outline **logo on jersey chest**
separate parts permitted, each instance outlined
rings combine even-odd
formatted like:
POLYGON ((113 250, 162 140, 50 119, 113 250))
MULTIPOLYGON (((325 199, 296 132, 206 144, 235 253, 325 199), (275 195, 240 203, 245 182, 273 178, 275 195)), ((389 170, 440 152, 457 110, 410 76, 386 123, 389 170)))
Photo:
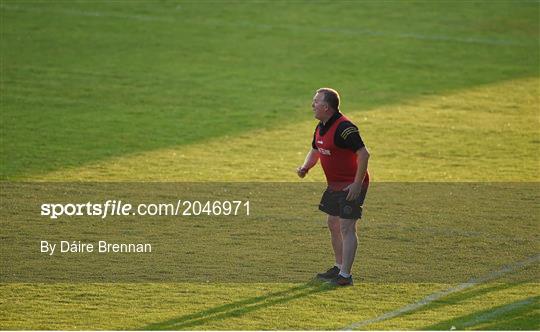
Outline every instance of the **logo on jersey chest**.
POLYGON ((324 146, 324 141, 321 139, 317 139, 316 144, 317 142, 318 147, 317 148, 320 154, 329 156, 331 155, 331 151, 329 149, 325 149, 321 146, 324 146))
POLYGON ((320 154, 321 152, 321 154, 330 156, 331 155, 331 151, 327 149, 324 149, 319 147, 318 150, 320 154))

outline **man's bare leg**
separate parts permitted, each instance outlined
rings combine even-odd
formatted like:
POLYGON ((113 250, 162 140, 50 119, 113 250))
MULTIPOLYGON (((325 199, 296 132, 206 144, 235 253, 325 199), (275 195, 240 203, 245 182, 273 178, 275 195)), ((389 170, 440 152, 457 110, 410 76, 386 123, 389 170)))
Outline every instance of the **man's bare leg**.
POLYGON ((336 264, 342 265, 343 251, 342 233, 341 231, 340 220, 338 216, 334 216, 328 215, 327 222, 328 227, 330 231, 332 247, 334 252, 335 260, 336 264))
POLYGON ((343 251, 342 252, 342 263, 341 272, 342 272, 350 276, 352 267, 354 261, 357 248, 357 244, 356 223, 356 219, 340 219, 340 230, 341 234, 343 251))

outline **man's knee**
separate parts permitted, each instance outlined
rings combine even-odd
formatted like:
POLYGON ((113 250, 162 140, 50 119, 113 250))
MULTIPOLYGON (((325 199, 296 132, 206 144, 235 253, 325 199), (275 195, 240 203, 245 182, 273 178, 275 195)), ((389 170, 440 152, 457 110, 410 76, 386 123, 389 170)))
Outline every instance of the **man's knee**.
POLYGON ((332 233, 335 232, 340 232, 340 220, 338 216, 330 216, 329 214, 327 221, 328 228, 329 228, 332 233))
POLYGON ((339 223, 341 235, 344 236, 352 234, 356 234, 356 220, 346 219, 340 219, 340 223, 339 223))

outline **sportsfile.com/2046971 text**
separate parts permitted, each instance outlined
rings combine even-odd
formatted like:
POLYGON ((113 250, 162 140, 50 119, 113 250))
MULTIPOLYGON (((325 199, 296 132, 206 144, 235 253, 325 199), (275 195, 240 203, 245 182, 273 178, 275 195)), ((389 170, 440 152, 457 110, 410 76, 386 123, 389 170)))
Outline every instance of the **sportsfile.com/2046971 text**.
POLYGON ((69 217, 80 216, 94 216, 104 219, 110 216, 198 216, 202 215, 213 216, 229 216, 250 215, 250 201, 235 200, 211 201, 185 200, 178 200, 174 203, 143 203, 135 205, 118 200, 108 200, 103 203, 95 203, 91 202, 81 203, 47 203, 41 204, 41 216, 45 216, 51 219, 57 219, 65 216, 69 217))

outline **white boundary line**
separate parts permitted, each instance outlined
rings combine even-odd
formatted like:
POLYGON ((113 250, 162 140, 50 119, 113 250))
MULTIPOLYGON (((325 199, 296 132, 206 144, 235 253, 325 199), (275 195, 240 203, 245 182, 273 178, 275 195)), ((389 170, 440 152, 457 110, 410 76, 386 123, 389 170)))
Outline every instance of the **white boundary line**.
MULTIPOLYGON (((365 29, 333 28, 314 28, 291 25, 273 25, 261 24, 254 22, 243 21, 233 23, 216 21, 211 22, 189 22, 192 24, 214 25, 218 27, 233 27, 240 28, 245 27, 265 30, 282 29, 292 31, 301 31, 319 33, 330 33, 346 35, 374 37, 383 37, 403 39, 412 39, 424 41, 447 42, 502 46, 527 46, 531 44, 508 39, 477 37, 458 37, 442 35, 400 32, 396 33, 365 29)), ((123 19, 152 22, 165 22, 169 23, 180 22, 185 18, 181 17, 142 15, 133 15, 117 13, 92 11, 83 11, 71 9, 57 9, 25 7, 2 4, 0 8, 4 10, 47 13, 75 16, 111 18, 123 19)))
POLYGON ((540 254, 537 254, 526 259, 503 267, 478 278, 474 278, 469 281, 447 289, 431 294, 417 302, 408 305, 393 311, 389 312, 377 317, 353 323, 341 329, 347 331, 360 328, 375 323, 394 318, 403 314, 414 311, 433 302, 450 294, 462 291, 469 288, 501 277, 506 274, 515 272, 520 269, 540 261, 540 254))
POLYGON ((84 11, 72 9, 52 9, 44 7, 43 8, 29 7, 23 7, 16 5, 11 5, 1 4, 0 9, 14 11, 19 11, 37 13, 46 13, 63 15, 70 16, 77 16, 103 18, 112 18, 133 20, 140 21, 150 21, 167 22, 172 23, 180 20, 182 18, 178 18, 178 20, 168 17, 164 17, 145 15, 129 15, 118 13, 103 12, 93 11, 84 11))
POLYGON ((473 318, 473 319, 461 324, 456 324, 457 329, 462 330, 466 328, 474 326, 478 324, 486 322, 501 315, 511 311, 534 303, 534 298, 531 297, 524 300, 506 305, 498 308, 485 314, 473 318))

